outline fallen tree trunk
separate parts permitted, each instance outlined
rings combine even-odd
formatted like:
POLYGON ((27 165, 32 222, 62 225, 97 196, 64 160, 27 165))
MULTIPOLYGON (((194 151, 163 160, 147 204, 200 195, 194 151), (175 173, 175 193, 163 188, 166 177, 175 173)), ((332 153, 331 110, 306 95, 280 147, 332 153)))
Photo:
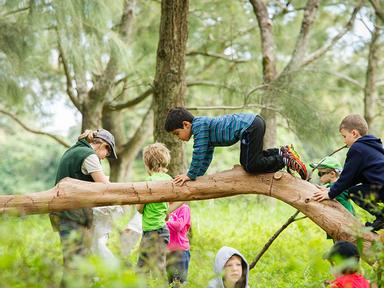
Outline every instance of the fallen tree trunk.
POLYGON ((320 202, 312 201, 312 196, 318 189, 315 185, 292 176, 287 173, 282 172, 254 175, 247 174, 241 167, 234 167, 233 169, 212 175, 200 177, 195 181, 188 182, 183 186, 176 186, 170 181, 119 183, 104 184, 100 183, 91 183, 73 179, 65 178, 53 188, 47 191, 22 195, 12 195, 0 196, 0 213, 35 214, 89 207, 171 201, 186 201, 218 198, 244 194, 260 194, 276 198, 298 209, 324 230, 335 240, 345 240, 357 243, 357 239, 362 239, 365 250, 370 247, 373 241, 378 240, 378 235, 363 230, 360 222, 355 218, 338 202, 331 200, 320 202))

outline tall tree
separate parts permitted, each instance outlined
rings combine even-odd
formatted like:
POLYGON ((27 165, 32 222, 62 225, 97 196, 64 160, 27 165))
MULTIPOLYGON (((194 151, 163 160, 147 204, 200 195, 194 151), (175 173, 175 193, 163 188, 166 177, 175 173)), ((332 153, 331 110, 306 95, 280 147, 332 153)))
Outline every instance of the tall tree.
POLYGON ((184 98, 186 90, 185 67, 185 57, 186 45, 188 37, 188 18, 189 0, 163 0, 161 3, 161 16, 159 38, 157 53, 156 73, 154 81, 154 105, 153 110, 155 115, 154 120, 154 136, 155 140, 166 144, 171 150, 171 155, 172 159, 169 169, 171 175, 176 175, 182 173, 185 168, 184 161, 184 153, 182 143, 169 135, 164 129, 165 118, 169 109, 175 106, 184 106, 184 98))
MULTIPOLYGON (((272 31, 273 20, 270 15, 266 4, 261 0, 250 0, 257 19, 260 32, 260 37, 262 49, 263 83, 266 84, 265 92, 262 98, 267 107, 262 110, 262 114, 266 121, 267 127, 265 139, 265 143, 267 147, 275 146, 276 142, 276 133, 277 129, 276 122, 276 112, 267 108, 270 106, 278 106, 276 95, 281 93, 282 89, 288 90, 289 86, 296 74, 306 66, 317 60, 321 57, 341 38, 349 31, 361 6, 360 2, 352 13, 350 19, 342 30, 330 39, 326 39, 320 48, 310 53, 309 54, 310 42, 310 33, 313 28, 315 22, 315 18, 319 8, 320 0, 308 0, 303 10, 303 16, 300 31, 297 37, 294 49, 290 57, 288 64, 283 68, 281 72, 277 72, 276 53, 274 38, 272 31)), ((293 4, 289 3, 285 7, 281 8, 284 13, 288 12, 288 7, 293 4)), ((291 102, 299 103, 301 102, 293 100, 291 102)), ((287 97, 291 97, 288 93, 287 97)))
MULTIPOLYGON (((31 29, 29 37, 33 35, 39 35, 41 39, 40 43, 35 41, 31 50, 37 51, 37 47, 44 47, 42 55, 46 58, 58 54, 62 70, 46 69, 36 65, 30 65, 29 71, 48 71, 47 82, 61 83, 61 77, 65 77, 65 93, 82 116, 81 130, 98 128, 103 126, 115 135, 117 146, 117 151, 120 156, 118 161, 111 162, 111 180, 118 181, 127 181, 132 163, 142 144, 151 133, 152 129, 151 125, 138 125, 142 122, 148 121, 150 101, 145 101, 152 93, 152 88, 142 89, 143 84, 138 84, 138 77, 128 69, 127 64, 132 59, 142 59, 142 57, 130 57, 126 51, 136 51, 133 46, 132 35, 134 15, 136 4, 135 0, 116 1, 107 7, 104 1, 95 1, 88 3, 81 1, 61 1, 49 3, 38 3, 32 0, 30 5, 7 13, 8 21, 29 21, 31 29), (127 113, 122 113, 139 104, 138 114, 130 110, 130 117, 141 120, 131 121, 127 132, 127 113), (29 11, 25 14, 19 11, 29 11), (140 88, 136 89, 130 88, 135 86, 140 88), (54 79, 51 71, 54 70, 54 79)), ((34 81, 32 85, 45 87, 45 82, 25 72, 27 80, 34 81)), ((8 57, 13 65, 22 59, 21 51, 17 57, 8 57)), ((48 135, 55 139, 55 136, 29 127, 30 132, 48 135)), ((26 81, 17 79, 19 73, 14 81, 16 86, 25 86, 26 81)), ((59 85, 53 94, 63 95, 63 87, 59 85)), ((15 47, 22 46, 22 40, 14 39, 15 47)), ((7 115, 21 122, 15 114, 9 113, 7 115)), ((46 98, 44 91, 38 96, 41 100, 46 98)), ((10 48, 6 55, 13 55, 10 48)), ((56 84, 47 84, 49 88, 56 84)), ((19 5, 26 5, 21 0, 19 5)))
POLYGON ((368 63, 367 62, 366 77, 364 91, 364 116, 369 126, 372 130, 376 130, 374 126, 374 120, 378 113, 377 105, 378 95, 378 90, 377 86, 378 78, 378 72, 380 60, 380 51, 383 50, 382 45, 380 41, 380 35, 382 35, 382 26, 384 21, 376 14, 373 31, 371 31, 371 39, 369 44, 368 63))

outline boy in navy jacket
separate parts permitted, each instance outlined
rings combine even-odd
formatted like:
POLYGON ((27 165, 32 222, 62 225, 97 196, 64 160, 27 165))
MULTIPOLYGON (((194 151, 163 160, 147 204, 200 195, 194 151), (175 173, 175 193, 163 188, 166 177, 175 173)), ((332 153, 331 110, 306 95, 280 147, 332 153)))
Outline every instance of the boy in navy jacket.
POLYGON ((380 139, 372 135, 368 135, 368 126, 366 121, 359 115, 352 114, 345 117, 340 124, 339 131, 344 138, 344 142, 349 149, 343 170, 339 178, 329 190, 323 189, 314 194, 314 199, 318 201, 326 199, 333 199, 347 189, 351 198, 356 204, 376 217, 373 223, 367 222, 365 226, 372 226, 372 230, 376 231, 384 228, 384 211, 378 206, 378 202, 384 202, 384 152, 383 145, 380 139))

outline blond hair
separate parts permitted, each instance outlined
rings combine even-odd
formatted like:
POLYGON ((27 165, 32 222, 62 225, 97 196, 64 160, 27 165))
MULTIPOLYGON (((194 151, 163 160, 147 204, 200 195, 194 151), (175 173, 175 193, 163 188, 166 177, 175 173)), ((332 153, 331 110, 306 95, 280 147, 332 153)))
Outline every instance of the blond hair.
POLYGON ((146 167, 149 173, 166 172, 168 171, 167 166, 169 165, 171 158, 169 149, 162 143, 158 143, 159 142, 146 146, 143 150, 143 160, 146 167))
POLYGON ((97 131, 89 130, 91 129, 87 129, 78 137, 78 141, 79 140, 85 139, 88 143, 98 144, 99 143, 104 143, 106 142, 99 138, 96 138, 95 136, 97 131))
POLYGON ((350 132, 353 130, 357 130, 362 137, 368 133, 368 125, 365 119, 361 116, 357 114, 352 114, 347 116, 341 121, 339 128, 339 131, 343 130, 342 129, 346 130, 350 132))

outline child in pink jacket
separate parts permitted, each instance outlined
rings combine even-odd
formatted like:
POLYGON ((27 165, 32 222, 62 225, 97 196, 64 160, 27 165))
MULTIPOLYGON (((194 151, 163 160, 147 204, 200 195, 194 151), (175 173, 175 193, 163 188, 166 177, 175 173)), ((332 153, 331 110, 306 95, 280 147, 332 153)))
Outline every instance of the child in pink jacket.
POLYGON ((187 234, 191 226, 190 209, 187 204, 184 204, 171 213, 169 215, 168 222, 166 223, 170 233, 170 240, 167 247, 168 251, 167 256, 167 270, 168 280, 170 284, 174 282, 178 282, 183 283, 187 281, 188 268, 190 260, 190 250, 189 240, 187 234))

